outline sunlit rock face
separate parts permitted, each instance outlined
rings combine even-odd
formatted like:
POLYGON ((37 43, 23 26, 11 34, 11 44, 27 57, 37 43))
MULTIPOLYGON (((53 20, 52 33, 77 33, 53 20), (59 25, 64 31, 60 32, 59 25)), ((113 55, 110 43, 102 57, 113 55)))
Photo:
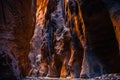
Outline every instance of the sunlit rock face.
POLYGON ((30 69, 29 64, 28 56, 29 50, 29 43, 31 38, 33 34, 34 26, 35 22, 34 24, 35 18, 33 21, 34 9, 32 7, 36 6, 35 5, 31 0, 21 1, 15 0, 17 1, 11 0, 1 0, 0 3, 0 80, 16 80, 21 78, 19 77, 25 76, 27 75, 30 69))
POLYGON ((39 76, 46 76, 46 75, 48 71, 48 63, 51 63, 49 62, 48 62, 50 57, 51 51, 52 50, 50 40, 48 38, 50 37, 51 39, 51 33, 49 34, 50 33, 46 31, 51 31, 51 29, 46 26, 49 26, 50 24, 49 25, 50 21, 49 23, 51 15, 51 14, 55 9, 57 5, 53 5, 51 4, 55 2, 53 1, 57 2, 54 0, 37 0, 37 5, 36 20, 36 27, 34 33, 34 35, 31 41, 31 49, 29 55, 30 60, 31 64, 31 70, 29 74, 31 75, 32 73, 33 75, 35 74, 31 71, 34 69, 33 66, 37 67, 37 70, 41 73, 39 74, 44 74, 39 76), (43 56, 40 59, 39 55, 43 56), (43 65, 47 65, 47 66, 45 66, 43 65), (50 55, 49 53, 50 50, 50 55), (38 57, 39 59, 36 58, 38 57))
POLYGON ((38 59, 36 58, 41 52, 41 47, 42 43, 44 40, 43 41, 44 35, 43 36, 44 32, 43 34, 44 29, 43 31, 44 24, 45 16, 46 13, 48 0, 42 0, 44 1, 38 0, 36 2, 36 22, 35 27, 34 34, 30 42, 30 49, 29 56, 31 67, 37 65, 36 60, 38 59))
POLYGON ((65 77, 80 78, 78 77, 86 78, 90 78, 102 75, 102 74, 115 73, 119 73, 120 71, 120 66, 119 59, 120 61, 119 52, 119 42, 120 44, 119 37, 119 3, 116 3, 116 1, 108 0, 110 1, 100 0, 37 0, 36 23, 35 27, 34 34, 30 42, 30 50, 29 54, 30 64, 31 69, 29 72, 28 76, 39 77, 65 77))
MULTIPOLYGON (((31 62, 31 66, 34 65, 38 68, 39 68, 39 72, 41 72, 40 74, 48 74, 45 76, 54 77, 65 77, 69 76, 74 77, 80 77, 80 73, 81 69, 83 54, 83 48, 81 44, 80 40, 83 35, 82 29, 80 33, 78 26, 79 24, 80 26, 80 14, 77 14, 80 12, 76 12, 79 10, 80 11, 78 7, 79 3, 76 1, 67 2, 67 0, 63 1, 63 0, 54 1, 57 2, 53 5, 51 5, 52 3, 53 2, 49 0, 47 4, 43 5, 39 5, 37 15, 36 27, 33 38, 32 37, 31 44, 31 48, 32 48, 29 55, 30 57, 31 62), (41 59, 39 61, 39 65, 37 64, 36 57, 40 55, 42 55, 41 59), (44 70, 39 67, 43 65, 41 64, 46 64, 48 65, 44 68, 46 72, 42 72, 44 70), (68 9, 70 11, 65 11, 68 9), (38 14, 43 16, 38 16, 38 14), (66 18, 70 17, 69 18, 69 19, 66 18), (47 68, 48 71, 46 71, 47 68), (72 2, 72 7, 71 5, 72 2), (73 12, 71 11, 74 10, 73 12), (72 26, 70 25, 73 24, 72 26), (42 10, 41 8, 42 6, 42 10), (44 14, 46 15, 43 15, 44 14)), ((35 74, 31 72, 30 70, 30 74, 35 74)), ((33 70, 33 69, 34 68, 30 69, 33 70)))
POLYGON ((67 48, 66 55, 67 55, 66 58, 65 58, 68 69, 68 71, 66 68, 67 72, 67 76, 69 76, 68 74, 69 72, 70 76, 74 78, 74 77, 78 78, 76 77, 80 77, 81 68, 82 64, 83 54, 83 49, 84 43, 83 38, 84 40, 83 35, 83 31, 81 23, 82 25, 82 19, 79 17, 81 17, 80 8, 79 2, 76 0, 77 1, 69 0, 70 1, 65 0, 64 3, 63 8, 64 12, 63 10, 64 15, 62 15, 66 18, 64 18, 65 22, 65 26, 69 29, 69 36, 68 33, 64 35, 64 42, 65 40, 64 46, 67 47, 66 44, 67 46, 69 42, 69 47, 67 48), (70 57, 68 60, 69 55, 70 57))

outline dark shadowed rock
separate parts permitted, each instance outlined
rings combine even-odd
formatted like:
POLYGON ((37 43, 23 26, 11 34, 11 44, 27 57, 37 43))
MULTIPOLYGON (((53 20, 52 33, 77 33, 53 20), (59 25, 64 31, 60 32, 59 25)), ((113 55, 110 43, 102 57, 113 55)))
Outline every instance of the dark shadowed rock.
POLYGON ((21 76, 26 76, 28 73, 30 69, 28 56, 29 50, 29 44, 31 37, 32 37, 34 28, 35 20, 33 22, 33 17, 34 13, 35 5, 31 0, 21 1, 5 0, 1 0, 0 3, 0 80, 15 80, 20 79, 21 76), (33 3, 34 5, 31 4, 33 3))

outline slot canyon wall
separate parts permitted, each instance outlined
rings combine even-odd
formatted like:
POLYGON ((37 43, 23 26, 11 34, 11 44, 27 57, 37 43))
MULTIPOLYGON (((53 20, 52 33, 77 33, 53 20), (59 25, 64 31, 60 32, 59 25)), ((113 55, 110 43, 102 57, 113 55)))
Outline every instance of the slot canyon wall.
POLYGON ((24 0, 26 1, 18 0, 0 0, 0 80, 20 80, 20 77, 25 77, 28 73, 30 69, 30 65, 28 57, 29 49, 30 51, 29 47, 30 47, 29 43, 32 37, 34 31, 35 19, 35 14, 36 16, 35 10, 36 2, 31 0, 24 0))
POLYGON ((34 76, 38 76, 59 77, 73 77, 80 78, 78 77, 86 78, 90 78, 102 75, 103 74, 115 73, 119 73, 120 71, 120 64, 119 62, 120 58, 119 54, 120 54, 120 37, 119 16, 119 8, 120 2, 118 1, 108 0, 110 1, 102 0, 70 0, 45 0, 42 2, 38 0, 38 7, 36 15, 37 19, 36 23, 36 27, 33 38, 32 38, 31 42, 32 50, 31 50, 29 55, 31 63, 31 67, 33 67, 31 70, 30 75, 34 76), (37 69, 39 73, 39 75, 35 74, 34 68, 35 70, 37 69))
POLYGON ((103 75, 103 74, 120 73, 120 28, 119 24, 120 18, 119 20, 120 14, 120 0, 24 0, 26 1, 18 0, 15 1, 11 0, 1 0, 0 3, 0 80, 20 80, 20 78, 25 76, 32 77, 61 77, 68 78, 66 77, 77 78, 92 78, 103 75))

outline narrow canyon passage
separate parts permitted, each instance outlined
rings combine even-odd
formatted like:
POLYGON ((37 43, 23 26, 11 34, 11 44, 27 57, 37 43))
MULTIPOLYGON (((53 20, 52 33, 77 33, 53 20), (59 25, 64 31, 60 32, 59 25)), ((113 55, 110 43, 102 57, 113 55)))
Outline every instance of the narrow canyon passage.
POLYGON ((49 1, 46 0, 42 2, 39 0, 37 2, 36 22, 36 26, 35 30, 34 35, 31 41, 31 50, 29 56, 33 73, 31 72, 30 71, 30 76, 37 77, 59 77, 64 78, 68 77, 75 78, 91 78, 102 75, 102 74, 119 73, 120 68, 119 70, 120 64, 118 60, 119 60, 119 32, 114 32, 116 31, 114 27, 115 27, 111 16, 110 9, 108 9, 108 5, 109 6, 115 7, 109 4, 112 3, 119 5, 120 4, 116 2, 111 0, 112 1, 100 1, 102 0, 97 1, 93 0, 94 1, 83 0, 85 1, 73 0, 61 0, 55 1, 53 0, 49 1), (38 70, 38 74, 35 73, 34 70, 38 70), (54 5, 52 4, 54 1, 54 5), (114 55, 114 60, 113 58, 114 55))
POLYGON ((24 0, 26 1, 20 0, 15 1, 11 0, 1 0, 0 3, 0 80, 42 80, 65 79, 88 79, 99 80, 114 79, 112 80, 120 79, 120 21, 120 0, 24 0))

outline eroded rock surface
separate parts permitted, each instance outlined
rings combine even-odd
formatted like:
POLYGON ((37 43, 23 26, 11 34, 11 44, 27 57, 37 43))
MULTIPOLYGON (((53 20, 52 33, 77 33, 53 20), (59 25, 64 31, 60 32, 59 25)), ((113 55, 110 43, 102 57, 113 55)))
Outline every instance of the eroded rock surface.
POLYGON ((29 43, 31 38, 33 34, 34 26, 35 22, 33 21, 34 9, 35 4, 30 0, 23 1, 17 0, 18 1, 8 0, 1 0, 0 3, 0 80, 15 80, 20 79, 21 76, 26 76, 28 73, 30 69, 28 56, 29 50, 29 43), (31 4, 33 3, 34 5, 31 4), (33 5, 33 9, 32 7, 33 5))
MULTIPOLYGON (((40 10, 45 12, 41 13, 38 11, 41 15, 44 14, 40 20, 44 20, 40 22, 37 22, 37 24, 41 24, 43 25, 39 27, 41 27, 43 32, 39 34, 39 38, 41 36, 43 40, 42 42, 38 39, 41 45, 40 44, 41 47, 34 51, 39 51, 38 56, 40 53, 43 57, 43 62, 41 59, 41 64, 44 63, 49 66, 45 68, 45 69, 49 70, 44 73, 48 74, 45 76, 54 77, 65 77, 69 76, 74 77, 78 77, 89 78, 98 76, 106 73, 110 73, 119 72, 119 31, 118 26, 116 27, 113 26, 117 23, 119 24, 117 20, 119 17, 119 14, 114 13, 118 11, 119 11, 119 3, 116 2, 118 1, 111 1, 113 0, 108 1, 102 0, 95 1, 95 0, 90 1, 88 0, 58 0, 54 1, 46 0, 46 2, 44 1, 45 5, 42 4, 42 9, 40 10), (55 2, 55 4, 51 5, 52 2, 55 2), (114 18, 114 16, 118 16, 118 17, 114 18), (112 58, 114 55, 115 59, 112 58)), ((37 42, 33 41, 33 43, 38 43, 38 40, 37 42)), ((38 21, 39 17, 37 17, 38 21)), ((37 33, 36 31, 35 34, 37 33)))
POLYGON ((117 74, 120 73, 120 62, 119 64, 120 58, 120 29, 119 22, 120 0, 28 0, 24 1, 20 0, 15 1, 11 0, 1 0, 0 3, 0 61, 0 79, 6 79, 13 80, 20 79, 21 76, 38 77, 42 77, 46 79, 45 77, 61 77, 68 78, 66 77, 77 78, 93 78, 99 76, 98 78, 103 79, 107 78, 103 76, 107 76, 109 79, 109 74, 113 73, 117 74))

